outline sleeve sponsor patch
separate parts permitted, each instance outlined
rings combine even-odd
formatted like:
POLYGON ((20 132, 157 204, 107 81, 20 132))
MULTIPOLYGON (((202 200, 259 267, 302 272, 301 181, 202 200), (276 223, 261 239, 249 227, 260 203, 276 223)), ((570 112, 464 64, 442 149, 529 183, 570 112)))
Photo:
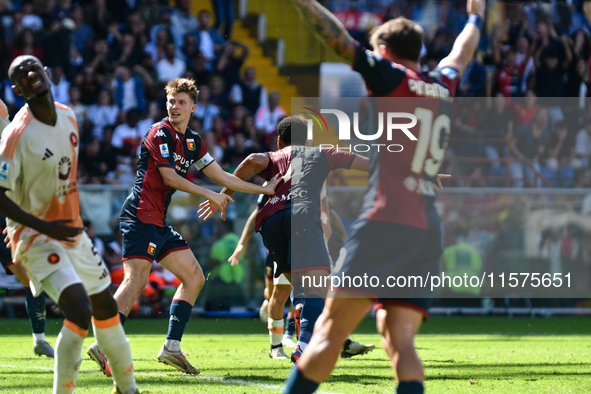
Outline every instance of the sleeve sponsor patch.
POLYGON ((214 161, 214 158, 208 153, 205 154, 205 155, 201 157, 198 161, 195 162, 195 166, 196 166, 198 170, 202 170, 214 161))
POLYGON ((451 67, 445 67, 441 69, 441 75, 446 77, 451 80, 457 78, 458 76, 458 72, 454 69, 451 67))
POLYGON ((170 155, 169 148, 168 150, 168 146, 165 142, 165 144, 161 144, 159 145, 162 158, 163 157, 169 157, 170 155))

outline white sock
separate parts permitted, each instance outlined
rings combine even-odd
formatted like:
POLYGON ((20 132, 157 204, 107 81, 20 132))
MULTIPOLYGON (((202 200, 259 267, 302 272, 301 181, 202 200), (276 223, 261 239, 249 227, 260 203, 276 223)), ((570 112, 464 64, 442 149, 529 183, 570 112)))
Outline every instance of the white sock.
POLYGON ((128 339, 125 336, 124 330, 120 323, 119 314, 114 317, 103 321, 92 319, 94 335, 99 345, 101 351, 107 359, 113 375, 114 382, 121 394, 134 394, 137 390, 136 383, 134 377, 134 368, 128 339))
POLYGON ((282 337, 284 333, 284 319, 275 320, 269 317, 268 320, 268 326, 270 338, 271 345, 274 346, 281 345, 282 341, 282 337))
POLYGON ((69 394, 73 393, 82 360, 81 355, 81 351, 84 339, 88 331, 77 326, 66 319, 56 341, 54 368, 54 375, 53 394, 69 394))
POLYGON ((180 351, 180 341, 176 340, 168 339, 166 339, 165 344, 166 349, 167 349, 174 352, 180 351))
POLYGON ((34 342, 37 343, 45 341, 45 333, 33 333, 34 342))

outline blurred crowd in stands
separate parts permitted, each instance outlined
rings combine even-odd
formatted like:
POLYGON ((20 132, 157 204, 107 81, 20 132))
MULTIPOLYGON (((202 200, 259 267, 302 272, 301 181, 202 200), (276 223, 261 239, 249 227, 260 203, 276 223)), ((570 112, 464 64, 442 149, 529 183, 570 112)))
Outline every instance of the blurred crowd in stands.
MULTIPOLYGON (((132 1, 90 0, 75 2, 68 0, 42 1, 0 0, 0 47, 4 56, 0 65, 0 72, 6 78, 8 65, 17 56, 30 53, 36 56, 50 69, 53 93, 56 100, 74 109, 80 128, 82 142, 79 169, 80 184, 119 184, 131 186, 135 177, 138 146, 151 125, 166 116, 164 86, 170 80, 181 76, 197 80, 200 92, 196 110, 189 127, 201 134, 209 150, 222 167, 230 171, 251 152, 276 149, 275 129, 277 122, 287 114, 279 105, 279 95, 275 92, 268 92, 257 80, 257 70, 250 68, 240 71, 249 51, 248 47, 229 38, 233 20, 233 0, 212 0, 217 18, 205 10, 193 14, 190 0, 173 0, 174 7, 169 7, 167 1, 155 0, 132 1)), ((23 100, 12 92, 10 80, 3 79, 0 93, 12 116, 24 105, 23 100)), ((202 182, 206 179, 195 172, 188 175, 191 181, 202 182)))

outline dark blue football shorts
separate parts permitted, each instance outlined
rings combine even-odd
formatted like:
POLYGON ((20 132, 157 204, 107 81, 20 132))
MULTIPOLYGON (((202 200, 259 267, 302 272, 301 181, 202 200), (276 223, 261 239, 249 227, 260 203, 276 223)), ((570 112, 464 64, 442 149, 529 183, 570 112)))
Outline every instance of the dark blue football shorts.
POLYGON ((171 253, 178 250, 189 249, 187 242, 170 226, 162 227, 152 224, 146 224, 138 220, 119 219, 119 225, 123 239, 123 261, 134 258, 140 258, 151 262, 156 259, 157 263, 171 253))

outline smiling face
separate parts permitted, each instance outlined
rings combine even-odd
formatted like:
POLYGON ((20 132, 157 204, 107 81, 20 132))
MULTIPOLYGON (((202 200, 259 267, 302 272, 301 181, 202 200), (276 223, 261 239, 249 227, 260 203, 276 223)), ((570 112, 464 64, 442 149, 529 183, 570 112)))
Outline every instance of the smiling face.
POLYGON ((184 122, 188 122, 191 115, 196 108, 196 105, 188 94, 184 92, 180 92, 175 94, 167 94, 167 107, 168 117, 170 122, 175 125, 180 125, 184 122))
POLYGON ((15 93, 23 97, 27 102, 31 99, 44 97, 50 93, 50 87, 49 72, 38 59, 32 56, 23 56, 15 59, 9 70, 9 77, 14 84, 13 89, 15 93))

